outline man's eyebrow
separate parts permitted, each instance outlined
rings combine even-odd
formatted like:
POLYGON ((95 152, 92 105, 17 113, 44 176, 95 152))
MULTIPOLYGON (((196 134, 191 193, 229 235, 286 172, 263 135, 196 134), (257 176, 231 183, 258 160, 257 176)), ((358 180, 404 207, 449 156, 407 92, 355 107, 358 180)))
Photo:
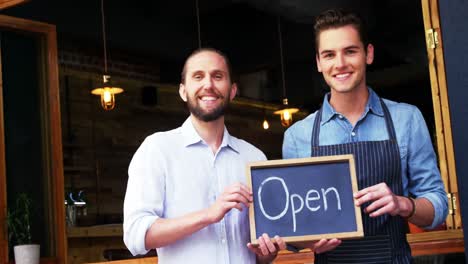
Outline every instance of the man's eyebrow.
MULTIPOLYGON (((357 49, 361 48, 360 47, 356 45, 351 45, 346 47, 345 47, 341 50, 357 49)), ((324 50, 320 52, 320 56, 321 55, 329 53, 333 53, 335 51, 333 50, 324 50)))
POLYGON ((192 75, 203 73, 203 71, 201 70, 196 70, 192 72, 192 75))
POLYGON ((361 47, 354 45, 350 45, 352 46, 345 47, 344 49, 358 49, 361 47))
POLYGON ((221 74, 226 74, 226 71, 220 69, 216 69, 214 70, 210 73, 214 74, 223 73, 221 74))
POLYGON ((328 53, 332 53, 334 51, 332 50, 324 50, 320 52, 320 56, 321 55, 328 53))

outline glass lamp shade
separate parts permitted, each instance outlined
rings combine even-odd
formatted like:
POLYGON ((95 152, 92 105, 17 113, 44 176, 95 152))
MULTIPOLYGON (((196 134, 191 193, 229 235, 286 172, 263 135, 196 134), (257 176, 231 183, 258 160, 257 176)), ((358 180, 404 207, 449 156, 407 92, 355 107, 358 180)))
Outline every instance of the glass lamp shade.
POLYGON ((293 120, 293 114, 298 112, 300 110, 297 108, 283 108, 283 109, 275 111, 274 114, 276 114, 280 115, 281 119, 281 123, 283 127, 288 127, 292 124, 293 120))
POLYGON ((290 107, 288 107, 288 100, 289 99, 285 98, 283 100, 283 108, 274 112, 274 114, 280 115, 281 119, 281 123, 283 127, 288 127, 292 124, 293 120, 293 114, 298 112, 299 110, 298 108, 290 107))
POLYGON ((110 110, 114 109, 115 105, 115 94, 118 94, 123 92, 123 88, 113 87, 105 87, 103 88, 98 88, 94 89, 91 93, 95 95, 100 95, 101 101, 101 106, 106 110, 110 110))
POLYGON ((123 93, 124 89, 117 87, 113 87, 109 85, 110 76, 104 75, 103 77, 104 83, 104 87, 100 88, 96 88, 91 91, 92 94, 101 96, 100 97, 101 105, 102 106, 104 110, 110 110, 114 109, 115 105, 115 94, 123 93))

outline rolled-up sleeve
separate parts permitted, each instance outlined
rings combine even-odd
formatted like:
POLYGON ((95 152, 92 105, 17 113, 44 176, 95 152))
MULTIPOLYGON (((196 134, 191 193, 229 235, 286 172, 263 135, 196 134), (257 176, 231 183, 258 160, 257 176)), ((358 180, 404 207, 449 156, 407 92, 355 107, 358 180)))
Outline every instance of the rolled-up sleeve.
POLYGON ((448 202, 447 197, 437 164, 437 160, 427 127, 420 111, 415 108, 412 119, 409 131, 410 135, 408 149, 408 186, 410 194, 417 198, 425 198, 431 202, 434 208, 435 213, 433 221, 431 225, 423 228, 429 229, 433 229, 445 221, 448 211, 448 202))
POLYGON ((145 248, 145 236, 147 231, 155 221, 163 215, 165 191, 165 181, 163 157, 160 153, 155 141, 147 138, 135 153, 129 166, 128 175, 129 175, 124 203, 124 243, 133 255, 145 254, 150 250, 145 248))

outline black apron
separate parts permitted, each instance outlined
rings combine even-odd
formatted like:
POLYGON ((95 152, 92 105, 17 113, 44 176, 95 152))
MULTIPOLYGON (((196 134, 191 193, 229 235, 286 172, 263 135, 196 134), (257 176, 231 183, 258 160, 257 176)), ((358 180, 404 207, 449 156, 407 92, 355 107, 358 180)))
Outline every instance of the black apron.
MULTIPOLYGON (((382 99, 380 99, 389 136, 389 140, 377 141, 364 141, 333 145, 319 146, 320 125, 322 116, 322 107, 318 112, 313 126, 311 142, 311 157, 332 155, 353 154, 355 159, 359 190, 385 181, 395 195, 403 195, 400 154, 395 131, 390 114, 382 99)), ((361 213, 363 221, 364 239, 343 240, 336 249, 322 254, 315 254, 315 263, 412 263, 410 248, 406 240, 407 223, 402 217, 387 215, 371 218, 362 210, 371 203, 361 204, 361 213)))

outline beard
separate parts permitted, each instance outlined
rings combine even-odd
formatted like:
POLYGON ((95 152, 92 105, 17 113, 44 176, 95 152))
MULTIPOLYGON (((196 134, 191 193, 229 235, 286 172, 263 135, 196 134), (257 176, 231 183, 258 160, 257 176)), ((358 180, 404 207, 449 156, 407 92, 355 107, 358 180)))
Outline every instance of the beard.
POLYGON ((227 98, 221 97, 222 101, 220 105, 213 109, 208 110, 204 110, 199 104, 198 101, 197 96, 193 96, 195 97, 188 97, 187 100, 187 105, 190 112, 193 115, 197 118, 205 122, 208 122, 216 120, 225 114, 228 108, 229 104, 229 98, 227 98))

